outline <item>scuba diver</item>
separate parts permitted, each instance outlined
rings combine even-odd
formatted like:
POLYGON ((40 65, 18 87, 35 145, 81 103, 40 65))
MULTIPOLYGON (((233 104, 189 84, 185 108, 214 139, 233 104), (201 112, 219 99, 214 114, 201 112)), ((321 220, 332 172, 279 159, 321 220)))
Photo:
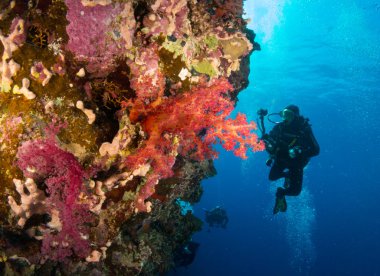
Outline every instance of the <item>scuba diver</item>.
POLYGON ((227 211, 219 206, 216 206, 216 207, 209 211, 204 209, 206 218, 205 219, 209 226, 210 227, 216 226, 219 227, 226 228, 227 224, 229 220, 227 216, 227 211))
POLYGON ((266 149, 270 156, 266 162, 267 166, 271 166, 269 176, 269 180, 274 181, 284 177, 284 187, 277 187, 275 206, 274 205, 273 214, 286 211, 287 207, 285 196, 298 196, 302 190, 303 172, 304 167, 308 164, 310 158, 318 155, 320 151, 319 145, 314 136, 308 119, 300 115, 299 108, 295 105, 289 105, 279 113, 273 113, 268 115, 268 121, 276 124, 270 132, 266 135, 263 119, 267 114, 267 111, 262 109, 257 112, 260 118, 259 127, 262 133, 262 139, 265 143, 266 149), (282 122, 275 122, 269 118, 273 115, 281 115, 282 122))

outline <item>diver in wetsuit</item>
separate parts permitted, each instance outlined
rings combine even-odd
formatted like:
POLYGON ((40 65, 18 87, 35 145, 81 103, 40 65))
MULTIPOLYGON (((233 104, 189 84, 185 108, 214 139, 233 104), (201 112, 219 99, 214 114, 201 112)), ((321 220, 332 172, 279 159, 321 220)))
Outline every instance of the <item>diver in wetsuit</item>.
POLYGON ((205 210, 206 221, 210 227, 218 226, 219 227, 226 228, 228 221, 229 221, 226 210, 220 207, 221 206, 216 206, 215 208, 209 211, 210 210, 205 210))
POLYGON ((269 180, 274 181, 285 177, 284 188, 278 187, 276 194, 276 201, 273 212, 275 214, 280 211, 285 213, 287 206, 285 196, 296 196, 300 194, 302 188, 303 174, 303 169, 308 163, 311 157, 318 155, 320 150, 319 146, 313 134, 309 120, 300 115, 299 108, 294 105, 290 105, 280 112, 283 121, 275 125, 269 134, 264 134, 262 138, 265 143, 267 152, 271 155, 267 161, 267 165, 272 166, 269 175, 269 180))

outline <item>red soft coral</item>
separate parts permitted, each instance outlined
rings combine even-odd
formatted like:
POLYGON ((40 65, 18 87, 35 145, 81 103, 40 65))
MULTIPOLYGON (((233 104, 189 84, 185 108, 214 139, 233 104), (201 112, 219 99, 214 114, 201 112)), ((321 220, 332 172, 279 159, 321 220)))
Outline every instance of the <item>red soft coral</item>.
MULTIPOLYGON (((182 95, 164 100, 160 105, 144 107, 143 112, 146 117, 142 121, 143 128, 148 135, 148 139, 138 151, 127 159, 128 166, 135 167, 147 162, 151 163, 153 170, 146 183, 139 193, 137 205, 138 210, 144 210, 143 201, 154 193, 154 187, 160 178, 171 177, 176 152, 192 157, 198 160, 217 157, 217 153, 212 147, 218 140, 226 150, 233 150, 236 155, 246 159, 246 150, 250 148, 255 151, 263 149, 263 145, 258 142, 257 135, 252 131, 257 128, 254 122, 248 123, 245 116, 240 114, 234 119, 227 119, 234 107, 234 103, 228 98, 228 94, 233 88, 226 79, 218 79, 207 85, 201 85, 182 95)), ((140 106, 134 106, 131 111, 133 122, 142 119, 137 116, 140 106)))

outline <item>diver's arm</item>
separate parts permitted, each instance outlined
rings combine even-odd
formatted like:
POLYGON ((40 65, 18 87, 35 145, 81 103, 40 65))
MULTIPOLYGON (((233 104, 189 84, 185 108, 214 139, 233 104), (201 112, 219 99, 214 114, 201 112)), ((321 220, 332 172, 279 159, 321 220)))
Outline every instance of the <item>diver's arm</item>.
POLYGON ((277 125, 273 127, 273 128, 269 133, 264 136, 263 137, 264 142, 266 147, 266 151, 271 155, 273 155, 275 154, 277 149, 277 145, 276 141, 277 141, 280 134, 280 127, 277 125))

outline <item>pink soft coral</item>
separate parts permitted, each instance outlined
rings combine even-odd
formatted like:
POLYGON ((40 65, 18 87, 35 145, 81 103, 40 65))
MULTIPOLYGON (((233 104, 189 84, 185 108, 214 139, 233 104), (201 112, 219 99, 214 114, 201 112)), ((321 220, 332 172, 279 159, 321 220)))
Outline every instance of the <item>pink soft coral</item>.
POLYGON ((22 144, 17 153, 17 165, 23 171, 24 175, 46 185, 48 196, 46 200, 46 204, 59 211, 59 218, 62 224, 62 230, 57 233, 48 233, 44 235, 42 247, 42 253, 51 259, 56 260, 62 260, 66 257, 74 254, 80 257, 86 257, 90 252, 90 248, 89 241, 84 238, 87 234, 87 229, 84 225, 89 222, 91 218, 86 205, 78 203, 78 198, 81 191, 84 178, 84 171, 74 155, 59 148, 52 138, 46 139, 28 141, 22 144))

